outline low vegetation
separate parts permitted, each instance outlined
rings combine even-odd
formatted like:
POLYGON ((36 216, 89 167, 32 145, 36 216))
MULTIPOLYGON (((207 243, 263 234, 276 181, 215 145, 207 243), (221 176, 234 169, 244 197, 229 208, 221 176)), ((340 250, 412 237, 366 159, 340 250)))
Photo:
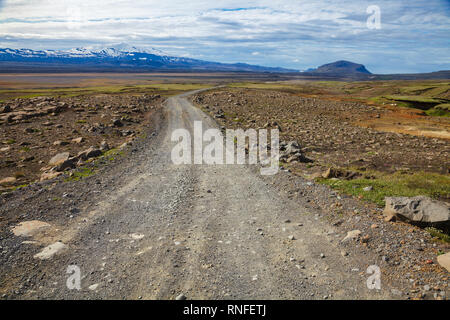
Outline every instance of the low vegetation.
POLYGON ((320 178, 316 181, 325 184, 343 193, 359 197, 366 200, 374 202, 380 206, 384 206, 384 198, 391 196, 406 196, 410 197, 420 195, 425 195, 435 199, 450 199, 450 177, 447 175, 443 175, 435 173, 420 172, 408 173, 397 172, 393 174, 388 174, 371 172, 373 179, 360 178, 351 180, 328 179, 320 178), (372 190, 366 191, 363 190, 367 187, 372 190))
POLYGON ((9 99, 16 98, 32 98, 42 96, 65 97, 72 97, 84 95, 103 94, 154 94, 160 94, 163 96, 169 96, 188 91, 210 87, 211 86, 206 84, 184 83, 165 83, 157 84, 141 85, 133 85, 125 86, 121 85, 103 86, 98 86, 74 88, 63 88, 41 89, 0 89, 0 102, 3 102, 9 99))

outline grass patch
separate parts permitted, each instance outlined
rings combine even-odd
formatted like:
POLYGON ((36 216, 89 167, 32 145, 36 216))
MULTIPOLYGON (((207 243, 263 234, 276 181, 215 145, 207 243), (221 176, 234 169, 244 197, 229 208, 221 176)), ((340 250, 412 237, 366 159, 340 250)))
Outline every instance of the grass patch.
POLYGON ((65 181, 67 182, 74 181, 78 181, 82 179, 90 176, 95 174, 95 170, 93 168, 89 168, 86 167, 82 168, 78 171, 74 172, 72 176, 67 178, 65 181))
POLYGON ((432 236, 443 242, 448 243, 450 243, 450 235, 449 235, 445 233, 441 230, 431 227, 427 227, 425 230, 432 236))
POLYGON ((420 195, 424 195, 436 199, 446 199, 450 198, 450 177, 443 175, 432 173, 418 172, 411 174, 404 174, 400 173, 388 174, 374 173, 375 179, 368 179, 362 178, 351 180, 339 180, 318 178, 317 182, 328 185, 334 189, 347 194, 359 197, 360 195, 364 199, 375 203, 380 206, 385 206, 384 198, 391 196, 405 196, 410 197, 420 195), (364 188, 371 186, 374 188, 370 191, 363 191, 364 188))
POLYGON ((0 97, 2 102, 12 98, 21 98, 25 99, 43 96, 70 97, 74 97, 82 95, 107 94, 116 94, 129 93, 134 94, 160 94, 163 96, 169 96, 188 91, 212 87, 208 84, 186 83, 155 83, 157 84, 123 86, 123 85, 77 87, 60 88, 38 89, 0 89, 0 97))
POLYGON ((21 185, 16 186, 12 187, 11 186, 11 191, 14 191, 28 186, 28 184, 23 184, 21 185))
POLYGON ((103 153, 102 157, 108 161, 113 161, 115 160, 117 156, 119 156, 123 155, 123 151, 122 151, 117 148, 113 148, 103 153))
POLYGON ((450 103, 446 103, 444 104, 440 104, 424 112, 428 115, 433 116, 437 116, 450 117, 450 103))
POLYGON ((10 140, 6 140, 5 142, 7 145, 11 145, 17 142, 16 141, 15 139, 8 139, 10 140))

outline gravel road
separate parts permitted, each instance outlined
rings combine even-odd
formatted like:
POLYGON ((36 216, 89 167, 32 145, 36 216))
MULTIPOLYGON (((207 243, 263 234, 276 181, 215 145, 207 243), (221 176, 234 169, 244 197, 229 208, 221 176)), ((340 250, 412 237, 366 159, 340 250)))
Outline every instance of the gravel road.
POLYGON ((315 219, 311 209, 302 202, 291 198, 272 185, 270 177, 262 177, 255 168, 243 165, 173 165, 170 156, 174 143, 170 141, 172 131, 179 128, 192 129, 194 120, 202 120, 204 129, 215 127, 215 122, 188 102, 185 95, 168 98, 159 128, 154 134, 132 150, 130 156, 119 166, 99 178, 85 179, 91 181, 41 192, 31 198, 21 197, 22 203, 12 201, 7 209, 11 212, 43 197, 50 197, 56 192, 62 193, 71 186, 71 190, 62 196, 71 199, 63 206, 52 208, 46 216, 33 213, 20 217, 16 221, 38 220, 49 223, 49 226, 29 237, 14 236, 9 230, 13 223, 8 224, 8 231, 3 230, 1 239, 4 252, 1 257, 2 269, 0 274, 2 298, 31 299, 173 299, 182 294, 188 299, 388 299, 392 293, 390 284, 382 281, 381 290, 368 290, 366 268, 374 263, 370 255, 345 255, 341 244, 342 236, 337 234, 334 226, 320 219, 315 219), (69 290, 66 285, 68 265, 76 265, 81 270, 81 290, 69 290), (46 246, 59 241, 65 244, 64 249, 44 261, 34 257, 46 246), (59 216, 55 210, 70 211, 75 204, 78 209, 68 219, 66 214, 59 216), (78 198, 74 195, 81 193, 85 196, 78 198))

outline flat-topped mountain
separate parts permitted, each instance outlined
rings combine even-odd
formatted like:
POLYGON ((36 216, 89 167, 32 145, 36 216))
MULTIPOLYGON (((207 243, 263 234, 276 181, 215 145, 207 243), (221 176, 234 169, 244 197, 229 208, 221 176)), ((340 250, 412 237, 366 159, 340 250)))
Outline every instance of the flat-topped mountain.
POLYGON ((308 72, 320 73, 337 74, 365 74, 370 75, 371 73, 366 69, 364 65, 355 63, 348 61, 340 60, 342 61, 338 61, 331 63, 322 65, 316 69, 310 70, 308 72))

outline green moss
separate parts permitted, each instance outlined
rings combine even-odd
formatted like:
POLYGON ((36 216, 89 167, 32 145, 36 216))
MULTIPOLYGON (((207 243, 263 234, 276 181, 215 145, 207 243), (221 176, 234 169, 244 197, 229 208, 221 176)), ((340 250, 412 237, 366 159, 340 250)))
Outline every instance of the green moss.
POLYGON ((441 230, 431 227, 429 227, 425 229, 430 235, 441 241, 446 243, 450 243, 450 235, 449 235, 445 233, 441 230))
POLYGON ((82 167, 79 171, 75 171, 72 176, 67 178, 65 181, 67 182, 74 181, 78 181, 82 179, 90 176, 95 174, 95 170, 92 168, 82 167))
POLYGON ((18 189, 23 188, 28 186, 28 184, 23 184, 21 185, 15 186, 10 189, 13 191, 14 191, 18 189))
POLYGON ((123 155, 123 151, 120 150, 116 148, 113 148, 103 153, 102 158, 107 160, 108 161, 113 161, 115 160, 117 156, 119 156, 123 155))
POLYGON ((351 180, 342 180, 318 178, 317 182, 325 184, 343 193, 355 196, 362 196, 363 199, 373 202, 380 206, 385 206, 384 198, 391 196, 406 196, 410 197, 420 195, 425 195, 435 199, 443 198, 447 199, 450 198, 450 178, 449 176, 432 173, 418 172, 411 174, 405 174, 399 173, 391 174, 371 173, 376 179, 368 179, 362 178, 351 180), (364 191, 363 189, 371 185, 373 189, 370 191, 364 191))
POLYGON ((426 114, 432 116, 437 116, 450 117, 450 103, 445 103, 447 104, 440 104, 426 111, 426 114))
POLYGON ((63 88, 41 89, 0 89, 0 96, 4 102, 6 101, 5 97, 9 98, 13 97, 27 99, 42 96, 67 97, 74 97, 82 95, 107 94, 133 93, 140 94, 144 93, 149 94, 160 94, 164 96, 169 96, 188 91, 211 87, 211 85, 194 83, 167 83, 161 84, 155 83, 157 84, 124 86, 123 85, 109 86, 97 86, 77 88, 63 88))
POLYGON ((8 141, 7 139, 5 143, 9 145, 16 143, 16 140, 14 139, 8 139, 8 141))

